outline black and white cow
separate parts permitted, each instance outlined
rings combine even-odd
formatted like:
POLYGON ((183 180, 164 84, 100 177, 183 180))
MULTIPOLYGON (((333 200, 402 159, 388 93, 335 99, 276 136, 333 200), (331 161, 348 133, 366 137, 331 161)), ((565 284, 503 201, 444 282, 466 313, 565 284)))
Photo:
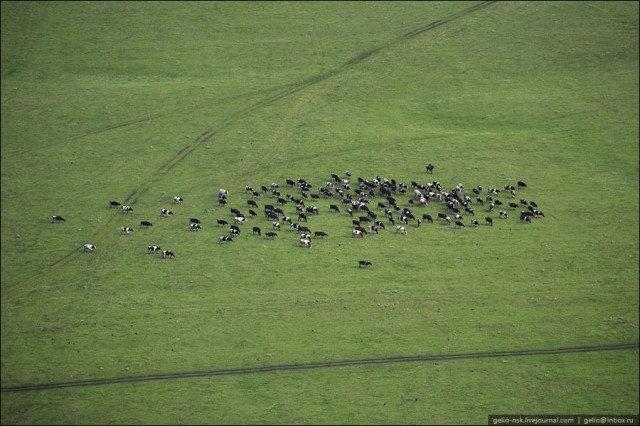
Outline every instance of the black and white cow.
POLYGON ((312 243, 310 239, 304 238, 300 238, 300 242, 301 246, 306 247, 312 248, 312 243))
POLYGON ((191 218, 189 219, 190 223, 201 224, 201 221, 199 219, 195 218, 191 218))
POLYGON ((506 211, 501 210, 499 213, 499 217, 505 219, 509 218, 508 217, 508 215, 506 211))
POLYGON ((173 215, 173 212, 167 209, 161 209, 161 216, 168 217, 173 215))
POLYGON ((363 260, 359 260, 359 267, 363 267, 372 266, 372 263, 369 261, 363 260))
POLYGON ((130 227, 121 227, 120 230, 122 234, 130 234, 134 232, 134 229, 130 227))
POLYGON ((183 198, 178 196, 174 196, 173 198, 173 202, 177 204, 179 204, 183 202, 183 198))
POLYGON ((247 218, 243 216, 238 216, 234 217, 234 222, 237 223, 245 223, 247 220, 247 218))
POLYGON ((133 212, 133 208, 129 206, 125 205, 126 206, 122 206, 122 213, 129 213, 133 212))
POLYGON ((473 219, 471 220, 471 224, 474 228, 475 227, 479 226, 479 222, 475 219, 473 219))
POLYGON ((88 243, 83 245, 82 250, 86 252, 92 252, 96 250, 96 246, 94 244, 90 244, 88 243))
POLYGON ((232 237, 228 236, 221 236, 219 239, 219 244, 224 243, 229 243, 233 241, 232 237))
POLYGON ((52 223, 61 223, 67 221, 61 216, 57 215, 53 215, 52 218, 52 223))
POLYGON ((170 250, 163 250, 162 253, 162 258, 173 258, 175 257, 174 253, 170 250))
POLYGON ((161 252, 161 247, 154 245, 150 246, 148 246, 148 252, 149 254, 153 254, 161 252))
POLYGON ((364 237, 364 233, 363 231, 358 229, 354 229, 353 231, 352 229, 352 237, 354 238, 358 238, 356 237, 362 238, 364 237))
POLYGON ((142 228, 146 228, 151 227, 153 226, 151 222, 144 220, 140 222, 141 229, 142 228))
POLYGON ((407 235, 407 232, 405 227, 399 225, 397 226, 396 227, 396 232, 402 234, 407 235))
POLYGON ((193 231, 197 231, 202 229, 201 224, 199 223, 194 222, 190 222, 189 227, 190 230, 193 231))

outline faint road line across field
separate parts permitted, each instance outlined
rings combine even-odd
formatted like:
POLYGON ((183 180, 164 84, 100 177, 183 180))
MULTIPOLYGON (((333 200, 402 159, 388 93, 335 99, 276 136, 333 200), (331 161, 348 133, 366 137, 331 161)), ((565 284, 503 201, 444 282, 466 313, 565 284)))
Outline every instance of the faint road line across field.
POLYGON ((239 375, 274 372, 279 371, 289 371, 381 364, 388 364, 402 362, 425 362, 444 361, 462 359, 474 359, 525 356, 553 355, 618 350, 639 349, 640 343, 630 343, 547 349, 537 349, 495 352, 486 352, 458 354, 423 355, 400 357, 391 357, 370 359, 331 361, 312 363, 296 364, 217 370, 193 372, 172 373, 91 380, 26 385, 18 386, 2 387, 0 391, 5 392, 37 391, 73 387, 94 386, 111 384, 194 378, 217 376, 239 375))

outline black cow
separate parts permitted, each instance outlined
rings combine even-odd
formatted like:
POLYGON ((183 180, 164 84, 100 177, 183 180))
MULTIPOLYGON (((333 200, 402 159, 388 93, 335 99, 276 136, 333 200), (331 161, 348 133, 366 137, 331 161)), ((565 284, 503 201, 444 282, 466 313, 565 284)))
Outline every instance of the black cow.
POLYGON ((316 231, 315 233, 314 231, 314 236, 317 237, 322 238, 329 235, 322 231, 316 231))
POLYGON ((261 235, 261 229, 258 227, 253 227, 252 232, 255 234, 261 235))
POLYGON ((363 267, 372 266, 372 263, 369 261, 364 260, 360 260, 359 263, 359 267, 363 267))
POLYGON ((433 220, 431 215, 427 214, 423 214, 422 218, 425 220, 427 220, 427 222, 432 223, 433 223, 433 220))
POLYGON ((521 181, 517 181, 518 190, 519 189, 523 189, 527 187, 527 184, 525 182, 521 181))
POLYGON ((217 225, 219 225, 223 226, 228 225, 228 222, 225 220, 219 220, 221 219, 217 220, 217 225))
POLYGON ((309 233, 311 232, 309 228, 305 226, 298 226, 297 230, 301 232, 305 232, 309 233))
POLYGON ((493 221, 492 218, 488 217, 485 217, 485 220, 486 224, 491 226, 493 225, 493 221))
POLYGON ((195 218, 190 218, 189 221, 190 219, 190 223, 200 224, 201 223, 199 219, 195 218))
POLYGON ((52 223, 61 223, 67 221, 61 216, 57 215, 53 215, 52 218, 52 223))
POLYGON ((338 206, 333 204, 331 204, 329 208, 332 212, 333 211, 337 213, 340 213, 340 210, 338 206))
POLYGON ((456 227, 461 228, 466 226, 460 221, 456 221, 455 224, 456 227))
POLYGON ((110 203, 110 208, 114 207, 118 207, 122 204, 117 201, 111 200, 110 203))
POLYGON ((146 228, 151 227, 153 226, 151 222, 143 220, 140 223, 141 228, 146 228))
POLYGON ((438 219, 446 220, 447 216, 445 213, 438 213, 438 219))
POLYGON ((253 200, 249 199, 251 200, 247 200, 248 207, 249 206, 250 206, 258 208, 258 207, 257 203, 253 200))
POLYGON ((265 237, 269 238, 273 238, 273 237, 277 236, 277 233, 273 232, 266 232, 265 235, 265 237))

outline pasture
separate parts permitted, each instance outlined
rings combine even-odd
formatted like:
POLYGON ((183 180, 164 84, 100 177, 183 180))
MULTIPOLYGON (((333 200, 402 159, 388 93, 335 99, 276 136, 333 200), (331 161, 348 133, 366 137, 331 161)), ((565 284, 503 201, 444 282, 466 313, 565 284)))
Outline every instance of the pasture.
MULTIPOLYGON (((2 1, 1 334, 2 424, 484 424, 489 414, 639 414, 638 331, 639 230, 638 167, 638 2, 10 2, 2 1), (416 206, 411 183, 439 182, 448 193, 461 182, 481 225, 473 228, 463 212, 465 226, 409 221, 402 236, 375 205, 386 200, 377 192, 369 206, 387 228, 357 239, 339 196, 304 200, 319 209, 304 225, 329 234, 305 248, 285 223, 273 239, 252 233, 252 227, 273 231, 262 207, 278 200, 269 190, 254 198, 244 190, 278 183, 282 194, 301 197, 299 186, 286 187, 286 179, 309 181, 313 193, 349 170, 352 195, 359 180, 386 179, 410 185, 406 194, 395 193, 399 208, 409 208, 418 216, 449 212, 441 200, 416 206), (517 210, 479 205, 471 188, 503 188, 522 179, 528 187, 496 196, 504 202, 535 201, 545 216, 521 224, 517 210), (232 243, 218 243, 230 230, 216 220, 234 221, 230 209, 255 210, 232 243), (153 244, 174 251, 175 259, 147 252, 153 244), (407 360, 412 357, 467 354, 463 359, 407 360), (110 199, 134 208, 127 214, 109 205, 110 199), (229 191, 227 205, 217 202, 220 187, 229 191), (189 230, 189 218, 199 218, 202 230, 189 230), (518 351, 551 351, 532 355, 507 355, 518 351), (602 348, 564 353, 562 348, 602 348), (87 243, 96 245, 94 252, 80 250, 87 243)), ((298 223, 293 202, 281 208, 298 223)))

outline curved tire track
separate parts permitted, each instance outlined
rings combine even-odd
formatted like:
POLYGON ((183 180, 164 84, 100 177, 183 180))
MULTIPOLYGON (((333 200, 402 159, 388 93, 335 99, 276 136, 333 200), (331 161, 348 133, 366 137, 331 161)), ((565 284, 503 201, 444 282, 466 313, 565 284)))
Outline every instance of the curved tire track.
POLYGON ((370 359, 332 361, 313 363, 269 366, 193 372, 171 373, 93 380, 62 382, 5 387, 1 387, 1 392, 10 392, 35 391, 73 387, 94 386, 112 384, 193 378, 263 373, 282 371, 307 370, 311 369, 396 363, 401 362, 414 362, 418 361, 427 362, 463 359, 474 359, 523 356, 554 355, 574 353, 580 353, 617 350, 639 349, 639 343, 625 343, 619 344, 547 349, 537 349, 501 352, 487 352, 459 354, 425 355, 402 357, 393 357, 370 359))
MULTIPOLYGON (((349 68, 362 62, 382 50, 405 41, 482 9, 496 2, 494 1, 485 1, 409 31, 382 45, 358 54, 338 67, 290 85, 273 95, 260 100, 233 114, 223 121, 217 129, 208 129, 199 136, 190 144, 178 152, 154 172, 150 179, 128 195, 125 200, 125 204, 132 204, 156 182, 194 151, 203 143, 213 138, 219 130, 223 129, 256 110, 284 99, 308 87, 319 83, 343 72, 349 68)), ((55 271, 80 254, 80 250, 76 249, 59 259, 55 261, 47 268, 33 275, 23 279, 12 286, 8 287, 7 291, 21 287, 25 283, 47 275, 55 271)), ((113 213, 110 219, 89 238, 94 244, 99 245, 107 234, 111 222, 116 218, 118 213, 113 213)), ((145 120, 140 119, 131 121, 132 124, 145 120)), ((121 127, 128 124, 126 123, 113 128, 121 127)))

